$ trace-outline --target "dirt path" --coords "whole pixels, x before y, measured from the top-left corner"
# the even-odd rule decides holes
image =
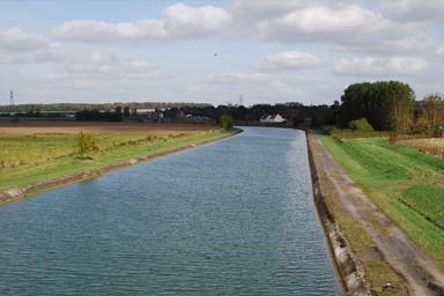
[[[326,176],[328,181],[334,186],[336,199],[345,212],[361,223],[372,239],[386,261],[405,279],[410,291],[411,295],[442,295],[444,291],[438,286],[443,286],[444,282],[444,274],[434,263],[430,258],[423,254],[405,234],[384,214],[379,209],[349,177],[328,152],[318,136],[310,135],[310,143],[318,172],[323,172]]]

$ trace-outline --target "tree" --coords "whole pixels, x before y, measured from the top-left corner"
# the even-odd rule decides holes
[[[415,101],[415,96],[413,91],[408,84],[396,81],[381,81],[373,83],[368,82],[353,84],[346,88],[341,98],[342,103],[341,108],[341,119],[343,123],[362,118],[366,118],[372,127],[378,130],[391,130],[399,132],[407,132],[410,128],[413,122],[413,109]]]
[[[219,118],[219,124],[221,127],[222,128],[227,131],[231,130],[233,126],[233,118],[230,116],[226,114],[222,114]]]
[[[112,114],[111,119],[112,117],[112,121],[122,121],[122,107],[120,106],[116,106],[114,114]]]
[[[130,114],[130,108],[129,106],[125,106],[123,110],[123,114],[125,118],[129,118]]]
[[[332,109],[327,105],[318,105],[320,106],[313,107],[314,113],[312,117],[311,126],[314,127],[321,127],[321,126],[334,124],[334,114]]]
[[[419,117],[416,118],[414,128],[412,132],[424,134],[422,133],[428,134],[431,132],[430,127],[430,123],[428,119],[424,114],[420,114]]]
[[[78,154],[79,154],[81,158],[86,158],[88,153],[97,149],[97,144],[96,137],[92,134],[80,132],[77,138],[77,144],[76,142],[77,148]]]
[[[444,115],[444,99],[440,94],[436,93],[428,95],[423,99],[423,103],[422,114],[426,119],[428,123],[428,127],[430,131],[435,130],[438,126],[442,125],[441,120]]]

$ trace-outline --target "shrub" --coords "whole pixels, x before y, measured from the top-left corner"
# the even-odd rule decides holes
[[[93,151],[97,149],[97,142],[96,137],[92,134],[80,132],[77,138],[77,144],[76,142],[77,148],[78,154],[79,154],[81,158],[85,158],[89,152]]]
[[[374,131],[373,127],[369,124],[366,118],[359,118],[361,119],[354,120],[350,122],[348,124],[351,129],[354,130],[361,132],[374,132]]]
[[[328,131],[328,132],[331,137],[336,140],[340,142],[342,142],[342,138],[341,133],[342,135],[344,131],[339,129],[335,127],[334,127],[332,128]]]
[[[222,114],[219,118],[219,124],[223,129],[228,131],[232,129],[233,125],[233,118],[230,116],[226,114]]]

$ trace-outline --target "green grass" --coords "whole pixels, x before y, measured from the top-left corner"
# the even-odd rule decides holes
[[[89,172],[106,166],[142,156],[148,156],[170,151],[187,146],[217,139],[230,134],[230,132],[219,130],[176,136],[166,135],[154,137],[147,137],[147,135],[115,135],[111,134],[97,135],[99,149],[89,155],[93,160],[81,160],[75,152],[75,135],[59,134],[51,134],[34,136],[0,136],[0,163],[10,162],[16,165],[0,168],[0,190],[29,185],[34,183],[81,172]]]
[[[346,139],[352,139],[369,138],[384,137],[388,137],[389,133],[388,132],[370,131],[361,131],[346,129],[342,129],[332,128],[329,133],[334,138],[335,138],[339,140]]]
[[[77,135],[69,134],[36,134],[32,135],[0,135],[0,169],[15,167],[27,164],[37,164],[61,157],[71,155],[75,153],[75,145]],[[145,135],[131,134],[104,134],[100,135],[96,135],[99,145],[99,149],[105,150],[122,143],[124,144],[130,141],[137,141],[145,138]]]
[[[435,185],[415,185],[406,190],[402,194],[403,198],[402,199],[405,203],[407,205],[412,208],[416,211],[421,214],[441,228],[444,228],[444,188],[439,187]]]
[[[325,174],[319,173],[320,186],[323,196],[327,203],[330,210],[333,214],[336,222],[337,222],[342,233],[349,243],[353,251],[359,258],[365,271],[366,276],[370,283],[371,291],[373,295],[395,295],[400,296],[408,294],[404,281],[397,273],[387,262],[383,261],[377,257],[371,256],[371,252],[373,248],[374,243],[362,225],[357,223],[355,219],[348,213],[344,212],[342,208],[337,205],[334,186],[329,182]],[[383,286],[386,282],[391,282],[393,286],[392,290],[384,290]]]
[[[442,224],[444,218],[442,209],[444,188],[444,160],[427,155],[409,148],[397,145],[390,145],[387,139],[378,138],[368,139],[345,139],[339,141],[327,136],[320,136],[329,151],[349,175],[387,215],[404,230],[406,234],[442,266],[444,268],[444,255],[442,247],[444,246],[444,231]]]

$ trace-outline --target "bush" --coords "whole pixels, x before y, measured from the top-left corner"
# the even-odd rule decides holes
[[[354,120],[350,122],[348,124],[351,129],[356,131],[363,132],[374,132],[374,131],[373,127],[369,124],[366,118],[359,118],[361,119]]]
[[[420,115],[416,120],[413,128],[413,132],[421,134],[430,134],[431,132],[431,126],[430,122],[425,115]]]
[[[219,118],[219,124],[221,127],[222,128],[227,131],[231,130],[233,126],[233,118],[230,116],[226,114],[222,114]]]
[[[81,158],[85,158],[89,152],[96,150],[98,148],[96,143],[97,143],[96,137],[92,134],[80,132],[77,138],[77,151]]]
[[[343,129],[340,129],[336,127],[332,127],[328,132],[328,133],[331,137],[337,141],[342,142],[344,138],[353,138],[351,137],[350,137],[353,133],[354,132],[348,129],[347,130]]]

